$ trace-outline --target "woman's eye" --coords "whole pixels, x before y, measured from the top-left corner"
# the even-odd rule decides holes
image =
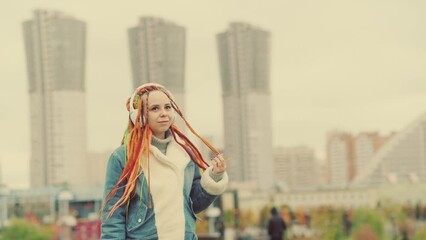
[[[155,107],[151,108],[152,111],[154,111],[158,110],[158,107]]]
[[[164,108],[168,109],[171,109],[171,106],[167,106]]]

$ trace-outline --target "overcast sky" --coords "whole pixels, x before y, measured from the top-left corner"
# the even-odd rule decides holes
[[[420,0],[405,1],[399,0],[359,0],[355,1],[329,0],[237,0],[141,0],[127,1],[75,0],[71,1],[3,0],[0,4],[0,161],[4,180],[11,188],[29,186],[30,133],[28,84],[23,37],[22,22],[31,18],[33,9],[59,10],[87,23],[87,56],[86,75],[88,147],[90,151],[103,151],[117,147],[127,121],[124,103],[132,90],[127,33],[127,29],[136,25],[139,17],[148,15],[163,18],[185,27],[187,32],[186,84],[187,100],[186,112],[188,120],[200,134],[213,134],[218,140],[222,138],[223,126],[219,71],[215,35],[225,30],[231,21],[241,21],[253,24],[271,32],[271,92],[273,139],[274,145],[294,146],[302,144],[313,147],[323,159],[326,133],[334,128],[357,133],[361,131],[378,131],[384,134],[402,129],[426,111],[426,1]]]

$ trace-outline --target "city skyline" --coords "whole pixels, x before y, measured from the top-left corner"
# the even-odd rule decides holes
[[[219,75],[215,35],[223,30],[230,22],[241,21],[261,26],[271,33],[271,92],[272,126],[274,133],[274,146],[281,145],[289,146],[303,144],[314,147],[317,153],[324,156],[326,133],[335,128],[353,132],[366,131],[378,131],[385,134],[402,128],[425,111],[426,70],[423,65],[426,61],[425,34],[426,22],[421,10],[426,8],[426,3],[419,1],[404,3],[397,1],[374,3],[370,2],[344,3],[335,0],[307,3],[272,1],[217,1],[205,3],[186,1],[175,3],[166,1],[152,2],[132,1],[125,5],[110,3],[76,1],[71,3],[56,1],[34,1],[30,3],[19,0],[1,7],[4,11],[0,23],[3,30],[0,59],[1,73],[0,99],[1,119],[0,158],[3,170],[3,180],[12,187],[28,185],[28,169],[30,145],[28,90],[21,23],[30,17],[33,10],[38,8],[65,12],[88,23],[87,70],[86,76],[88,133],[89,150],[100,151],[113,148],[119,144],[126,122],[124,103],[132,90],[126,30],[134,24],[140,16],[156,16],[170,20],[186,28],[188,32],[187,42],[186,85],[187,118],[198,132],[223,137],[223,127]]]

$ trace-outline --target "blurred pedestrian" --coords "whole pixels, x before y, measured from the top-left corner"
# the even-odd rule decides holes
[[[269,239],[272,240],[283,240],[287,226],[283,219],[279,214],[276,208],[274,206],[271,210],[271,216],[268,222],[268,231]]]
[[[345,209],[347,210],[343,210],[342,218],[344,231],[345,236],[349,236],[351,232],[352,226],[352,213],[350,209]]]

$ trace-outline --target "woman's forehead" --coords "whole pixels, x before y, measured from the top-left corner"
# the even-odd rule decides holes
[[[149,96],[146,94],[142,96],[144,102],[147,98],[148,96],[148,104],[149,106],[159,104],[165,104],[170,103],[170,99],[169,98],[164,92],[157,90],[149,92]]]

